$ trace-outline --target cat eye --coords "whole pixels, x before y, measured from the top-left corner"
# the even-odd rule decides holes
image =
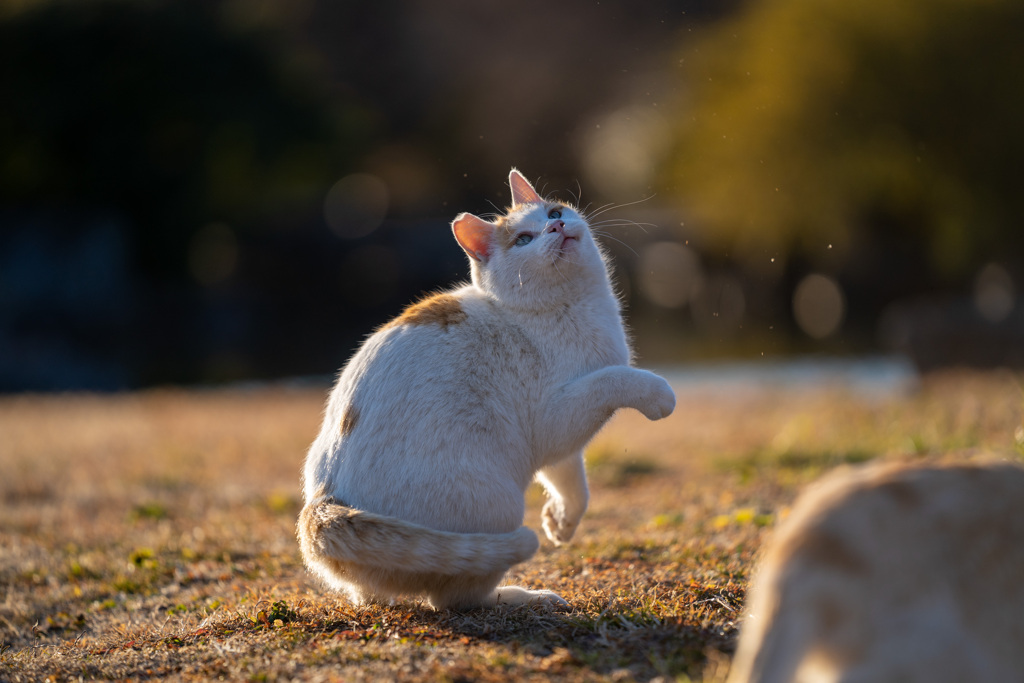
[[[562,212],[558,209],[554,209],[548,213],[548,219],[560,219],[562,216]]]
[[[533,236],[527,233],[524,233],[516,237],[514,244],[516,246],[523,246],[531,242],[533,238]]]

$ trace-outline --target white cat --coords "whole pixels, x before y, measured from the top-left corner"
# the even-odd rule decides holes
[[[803,682],[886,683],[1004,681],[1024,679],[1024,469],[1011,465],[970,465],[914,467],[873,465],[829,476],[802,496],[770,545],[750,593],[738,650],[730,674],[729,683],[782,683]]]
[[[423,595],[435,609],[541,602],[565,605],[556,593],[498,585],[508,568],[531,557],[539,547],[536,535],[523,525],[525,491],[535,477],[550,495],[543,511],[543,529],[556,545],[571,539],[589,501],[581,449],[619,407],[633,407],[654,421],[672,413],[675,397],[664,378],[629,366],[631,354],[603,255],[582,215],[573,207],[543,199],[516,169],[511,170],[512,208],[492,222],[464,212],[451,224],[456,239],[470,259],[472,283],[417,302],[369,337],[343,370],[328,402],[322,429],[307,456],[304,473],[305,504],[297,527],[306,566],[356,603],[391,600],[400,595]]]

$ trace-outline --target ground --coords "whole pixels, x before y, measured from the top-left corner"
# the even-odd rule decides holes
[[[302,456],[318,427],[326,388],[254,388],[223,390],[164,390],[115,395],[19,396],[0,399],[0,681],[119,679],[348,681],[353,680],[447,681],[536,680],[583,681],[722,680],[735,646],[744,596],[760,548],[803,485],[830,468],[877,458],[924,459],[1021,458],[1024,446],[1022,377],[1008,373],[948,372],[927,376],[908,390],[872,395],[831,387],[685,390],[672,417],[656,424],[624,411],[596,438],[587,453],[593,500],[575,541],[559,549],[545,541],[536,557],[512,571],[514,582],[556,590],[570,602],[570,611],[517,608],[438,613],[412,603],[356,609],[322,588],[303,570],[294,533]],[[543,494],[537,487],[529,492],[527,524],[538,531]]]

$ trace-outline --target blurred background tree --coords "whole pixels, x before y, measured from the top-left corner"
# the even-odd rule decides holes
[[[791,0],[522,0],[513,6],[458,0],[0,0],[0,390],[124,387],[330,374],[367,333],[421,293],[466,278],[466,263],[447,226],[458,211],[491,212],[508,204],[507,169],[516,165],[548,192],[590,207],[618,203],[606,240],[643,362],[804,352],[858,353],[910,348],[893,339],[946,338],[948,329],[963,330],[963,346],[987,355],[986,329],[1024,354],[1024,325],[1014,283],[1021,271],[1021,166],[1024,53],[1018,47],[1024,11],[1008,0],[872,0],[846,4]],[[908,296],[938,292],[957,300],[940,302],[937,328],[922,327]]]
[[[770,258],[801,257],[824,271],[842,272],[862,282],[875,277],[890,297],[927,290],[972,276],[984,263],[1022,252],[1024,121],[1024,4],[1011,0],[865,0],[861,2],[821,2],[817,0],[764,0],[749,3],[677,53],[687,93],[678,104],[671,128],[673,147],[667,163],[669,190],[691,214],[706,247],[761,266]]]
[[[137,387],[159,383],[254,379],[334,372],[364,335],[422,292],[465,277],[465,262],[446,225],[459,210],[489,211],[509,201],[501,181],[515,164],[553,190],[577,186],[579,130],[635,86],[646,65],[661,58],[683,16],[669,0],[656,0],[635,8],[626,0],[520,3],[513,12],[461,0],[387,0],[373,3],[327,0],[0,0],[0,390]],[[700,0],[689,8],[697,16],[720,3]],[[541,13],[549,29],[537,30]]]

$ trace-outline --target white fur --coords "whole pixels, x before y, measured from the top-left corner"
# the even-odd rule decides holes
[[[543,530],[556,545],[570,541],[589,500],[581,449],[619,407],[634,407],[652,420],[671,414],[676,398],[663,378],[629,366],[631,354],[603,255],[581,214],[560,204],[562,227],[549,217],[551,208],[515,169],[510,175],[514,203],[503,228],[464,213],[452,225],[458,239],[471,258],[472,283],[452,291],[465,318],[447,325],[403,323],[403,317],[373,334],[344,368],[328,402],[322,430],[308,453],[304,474],[305,508],[299,530],[307,565],[356,602],[414,594],[425,595],[434,607],[542,601],[565,604],[556,594],[507,586],[496,588],[508,567],[535,549],[524,536],[521,552],[468,575],[443,562],[451,538],[429,536],[428,530],[475,535],[472,543],[505,542],[496,536],[518,531],[524,520],[524,492],[536,476],[551,497],[543,512]],[[345,508],[415,525],[424,543],[436,545],[439,562],[434,572],[403,571],[399,550],[363,547],[357,534],[345,537],[350,551],[329,553],[324,530],[343,525],[317,506],[326,495]],[[339,426],[352,409],[359,419],[347,436]],[[519,233],[530,233],[532,241],[520,247],[507,245]]]

